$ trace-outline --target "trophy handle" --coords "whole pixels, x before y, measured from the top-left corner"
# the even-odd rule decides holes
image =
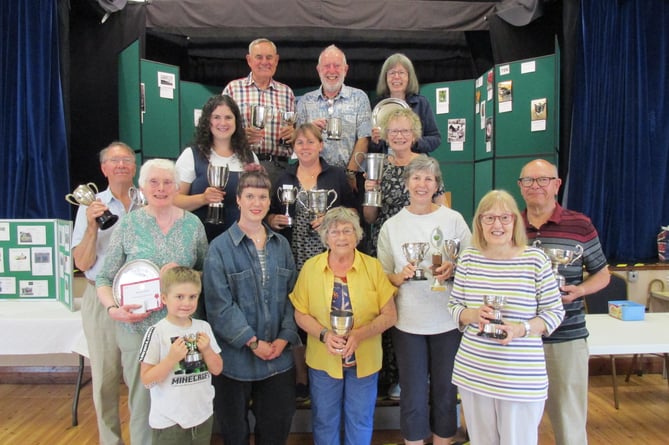
[[[65,200],[71,204],[74,205],[78,206],[81,205],[77,202],[72,194],[68,194],[66,195],[65,196]]]
[[[366,156],[366,153],[362,152],[356,152],[355,154],[354,152],[353,158],[355,162],[360,169],[360,170],[365,171],[358,158],[358,155],[363,155],[363,157]]]
[[[569,263],[570,264],[572,264],[582,257],[583,253],[583,247],[579,244],[577,244],[575,248],[575,255]]]
[[[327,207],[328,211],[329,210],[337,199],[338,195],[336,191],[334,189],[330,189],[329,191],[328,189],[328,196],[330,196],[330,194],[334,194],[334,196],[332,200],[328,206]]]
[[[533,243],[532,244],[533,247],[541,248],[541,246],[542,244],[540,239],[535,239]]]
[[[221,189],[223,189],[226,187],[229,180],[230,173],[230,169],[228,165],[225,165],[224,169],[222,185]]]
[[[99,192],[99,191],[95,183],[90,182],[86,184],[87,186],[95,191],[95,194],[98,194]]]
[[[302,189],[300,190],[299,190],[296,196],[298,202],[307,210],[309,210],[308,201],[308,195],[306,191],[307,190]],[[305,196],[305,199],[307,200],[307,204],[306,202],[302,200],[301,196]]]

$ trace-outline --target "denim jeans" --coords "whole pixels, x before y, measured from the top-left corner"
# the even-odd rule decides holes
[[[377,392],[378,372],[366,377],[358,378],[356,374],[356,367],[344,368],[344,379],[336,379],[331,377],[324,371],[309,368],[309,377],[312,405],[313,437],[315,445],[341,445],[341,426],[343,413],[344,435],[344,445],[363,445],[371,443]]]

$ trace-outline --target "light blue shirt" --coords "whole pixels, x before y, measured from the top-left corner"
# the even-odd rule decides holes
[[[342,120],[342,134],[341,139],[337,141],[328,139],[324,135],[324,146],[321,156],[331,165],[347,168],[355,143],[362,138],[370,137],[372,128],[370,103],[367,94],[361,90],[343,85],[339,93],[334,99],[331,115],[329,111],[330,105],[326,97],[322,93],[322,88],[307,93],[300,98],[297,105],[297,126],[321,118],[336,117]]]
[[[98,272],[104,263],[107,247],[112,234],[118,226],[118,222],[106,230],[98,229],[96,244],[96,261],[90,269],[85,271],[85,275],[88,280],[95,281]],[[72,237],[72,244],[73,248],[79,245],[83,238],[87,229],[88,223],[86,216],[87,206],[80,205],[77,211]],[[123,203],[114,197],[110,189],[108,188],[96,195],[109,209],[114,214],[123,217],[126,213]],[[130,210],[134,210],[132,203]]]

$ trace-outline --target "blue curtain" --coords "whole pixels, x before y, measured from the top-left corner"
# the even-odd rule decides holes
[[[568,206],[589,215],[598,229],[609,262],[657,260],[656,238],[661,226],[669,223],[669,0],[589,0],[581,2],[582,13],[580,59],[576,66],[571,153],[568,186]]]
[[[0,142],[0,188],[3,198],[0,202],[0,218],[57,218],[70,219],[70,205],[64,201],[64,195],[69,193],[69,164],[60,75],[58,9],[56,0],[13,0],[0,2]]]

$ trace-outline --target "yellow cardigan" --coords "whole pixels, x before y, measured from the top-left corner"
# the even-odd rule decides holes
[[[396,289],[391,283],[383,270],[380,262],[375,258],[362,253],[356,250],[353,264],[346,276],[354,319],[354,328],[368,324],[379,315],[382,307],[394,296]],[[334,274],[328,265],[328,252],[324,252],[306,261],[299,275],[295,286],[289,297],[296,310],[302,313],[311,315],[324,327],[330,328],[330,314],[334,285]],[[330,354],[325,345],[317,338],[309,335],[307,340],[306,361],[309,367],[327,372],[332,378],[343,378],[343,373],[341,356]],[[381,335],[379,334],[361,342],[355,353],[358,378],[365,377],[379,371],[382,365],[382,354]]]

